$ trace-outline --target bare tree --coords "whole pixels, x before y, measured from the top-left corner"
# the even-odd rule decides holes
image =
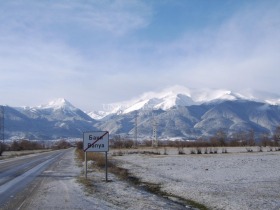
[[[6,145],[4,143],[0,141],[0,156],[2,156],[2,154],[5,150],[6,149]]]
[[[268,134],[263,134],[261,137],[261,145],[265,147],[270,145],[271,143],[271,141]]]
[[[248,134],[247,145],[250,146],[255,146],[255,133],[253,129],[251,129]]]
[[[275,146],[279,146],[280,140],[280,126],[277,126],[274,132],[273,139],[275,143]]]

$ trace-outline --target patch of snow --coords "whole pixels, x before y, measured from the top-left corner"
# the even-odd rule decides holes
[[[223,154],[184,155],[178,155],[170,149],[167,150],[168,155],[150,155],[127,155],[119,157],[113,157],[122,161],[122,167],[126,168],[133,174],[145,182],[156,183],[160,184],[165,192],[198,202],[203,204],[211,209],[222,209],[226,210],[245,209],[280,209],[279,189],[280,185],[279,180],[280,166],[279,164],[280,152],[265,152],[251,153],[243,152]]]
[[[58,98],[58,99],[51,101],[47,104],[45,105],[41,105],[36,108],[43,109],[55,109],[53,110],[61,109],[68,110],[72,111],[78,109],[75,107],[69,102],[66,99],[62,98]]]
[[[138,110],[144,107],[146,106],[144,105],[147,105],[149,101],[148,99],[140,101],[139,101],[134,104],[133,104],[126,109],[122,111],[124,112],[122,113],[128,113],[133,111]]]
[[[94,119],[99,120],[103,118],[109,114],[110,113],[108,113],[104,111],[94,111],[90,112],[85,112],[86,114],[90,116],[90,117]]]
[[[280,99],[269,99],[265,100],[265,102],[271,105],[280,105]]]
[[[203,103],[212,101],[217,100],[236,100],[239,98],[235,94],[228,90],[219,89],[217,90],[206,89],[202,89],[200,90],[194,90],[193,96],[193,100],[198,103]]]

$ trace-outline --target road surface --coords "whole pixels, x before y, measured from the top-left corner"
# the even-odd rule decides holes
[[[16,159],[0,161],[0,210],[7,210],[15,209],[20,210],[47,210],[54,209],[61,210],[78,209],[113,210],[134,209],[132,210],[153,209],[170,209],[174,210],[189,209],[182,205],[157,195],[147,192],[139,187],[131,186],[131,184],[109,173],[109,178],[110,182],[104,182],[104,170],[89,168],[88,179],[84,186],[79,180],[83,179],[84,175],[82,174],[83,168],[80,162],[75,159],[75,149],[64,150]]]
[[[37,186],[41,173],[45,170],[52,164],[60,159],[68,150],[61,150],[57,151],[48,152],[34,155],[23,156],[16,158],[8,159],[0,161],[0,199],[1,209],[14,209],[20,205],[28,196],[31,191]]]

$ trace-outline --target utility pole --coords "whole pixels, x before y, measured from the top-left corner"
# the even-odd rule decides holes
[[[157,131],[157,123],[154,117],[153,122],[153,133],[152,146],[154,147],[158,147]]]
[[[138,125],[138,113],[136,110],[135,115],[135,123],[134,127],[135,125],[134,130],[134,148],[137,148],[138,142],[137,143],[138,131],[137,129]]]
[[[5,148],[3,147],[5,147],[4,142],[4,129],[5,131],[4,126],[4,106],[0,106],[0,157]]]

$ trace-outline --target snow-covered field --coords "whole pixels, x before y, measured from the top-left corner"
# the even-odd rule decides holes
[[[163,191],[170,193],[183,198],[192,200],[205,205],[211,209],[232,209],[236,210],[257,209],[280,209],[280,151],[267,152],[267,148],[262,149],[265,152],[257,152],[256,147],[253,152],[246,152],[246,148],[228,148],[228,153],[222,154],[220,149],[219,154],[192,154],[178,155],[177,149],[167,149],[167,155],[128,154],[121,156],[116,156],[113,158],[119,160],[121,166],[128,169],[135,176],[140,178],[145,182],[157,183],[161,185]]]

